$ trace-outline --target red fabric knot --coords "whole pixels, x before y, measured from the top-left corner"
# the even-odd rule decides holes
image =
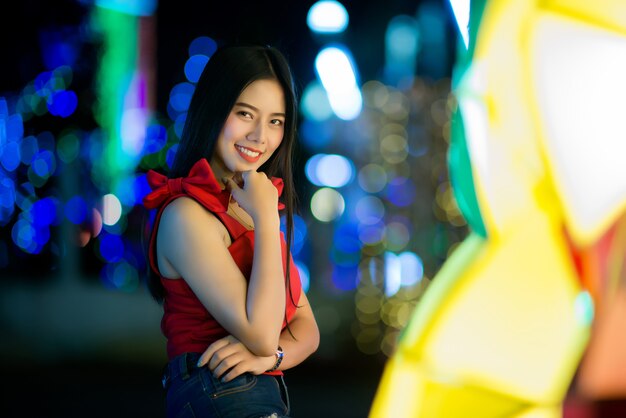
[[[230,195],[228,191],[222,189],[215,176],[207,160],[203,158],[196,162],[192,167],[187,177],[183,177],[171,179],[153,170],[149,170],[146,176],[152,191],[144,197],[143,202],[144,206],[148,209],[158,208],[166,202],[177,196],[186,194],[194,198],[203,204],[209,210],[215,212],[226,212],[228,206]],[[282,193],[283,187],[283,181],[279,178],[274,177],[270,179],[278,191],[279,197]],[[285,205],[279,202],[278,209],[283,209]]]
[[[174,195],[182,194],[183,192],[183,183],[182,185],[183,178],[176,178],[174,179],[168,179],[167,181],[167,185],[171,194]]]

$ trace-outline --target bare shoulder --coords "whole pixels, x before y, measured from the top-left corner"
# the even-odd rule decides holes
[[[180,278],[182,274],[181,265],[189,265],[203,258],[202,255],[209,249],[217,249],[230,246],[230,237],[225,227],[216,216],[193,199],[183,196],[173,201],[164,209],[160,220],[157,237],[157,261],[159,270],[164,277],[172,279]]]
[[[161,217],[159,228],[169,240],[169,238],[175,240],[190,234],[209,234],[213,236],[228,237],[228,233],[225,227],[217,217],[192,198],[183,196],[175,200],[165,208]]]

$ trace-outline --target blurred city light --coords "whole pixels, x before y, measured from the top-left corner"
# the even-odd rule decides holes
[[[349,16],[344,6],[337,1],[319,1],[311,6],[307,15],[307,24],[313,32],[322,33],[339,33],[344,31],[348,25],[349,21]]]
[[[327,93],[331,107],[336,116],[344,120],[352,120],[359,116],[362,108],[362,97],[357,82],[355,66],[346,47],[330,46],[321,50],[318,54],[315,60],[315,69]]]

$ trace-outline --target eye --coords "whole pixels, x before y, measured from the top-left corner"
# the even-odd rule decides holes
[[[270,124],[277,126],[281,126],[285,123],[282,120],[278,119],[274,119],[270,121]]]
[[[242,111],[238,111],[237,114],[245,118],[250,119],[252,118],[252,114],[246,111],[240,110]]]

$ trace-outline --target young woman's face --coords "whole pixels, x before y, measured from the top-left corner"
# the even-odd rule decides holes
[[[284,133],[285,113],[285,100],[283,91],[279,83],[275,80],[257,80],[250,84],[239,96],[226,121],[217,141],[215,154],[211,162],[214,167],[218,165],[223,171],[223,175],[233,174],[241,171],[256,170],[270,158],[282,141]]]

